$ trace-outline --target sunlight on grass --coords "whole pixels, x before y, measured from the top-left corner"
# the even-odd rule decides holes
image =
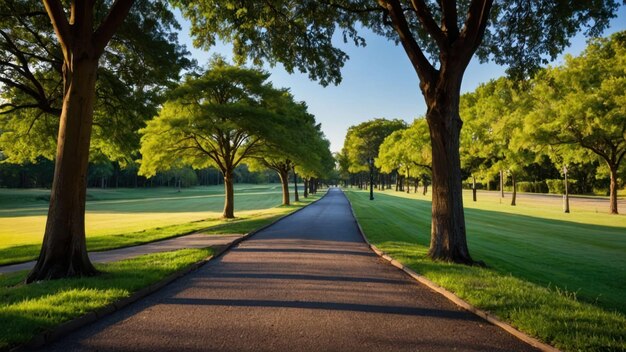
[[[430,202],[400,193],[390,192],[377,194],[374,202],[369,201],[367,192],[346,190],[360,224],[371,242],[394,258],[476,306],[491,312],[525,332],[566,351],[601,351],[626,349],[626,303],[623,299],[625,267],[626,231],[621,228],[564,222],[549,218],[541,209],[526,211],[540,213],[541,217],[522,216],[485,209],[471,208],[466,209],[470,250],[474,258],[486,260],[490,268],[470,267],[430,261],[426,256],[430,234]]]
[[[89,251],[100,251],[137,245],[200,231],[205,234],[244,234],[261,227],[319,198],[321,195],[312,195],[308,198],[301,198],[300,202],[287,206],[276,206],[266,209],[237,212],[237,219],[223,219],[218,216],[211,218],[171,225],[155,227],[155,222],[139,222],[132,225],[136,228],[143,229],[139,231],[122,233],[103,235],[87,235],[87,247]],[[41,246],[41,238],[37,242],[15,245],[0,245],[0,265],[4,265],[28,261],[36,259]]]
[[[90,189],[87,203],[86,220],[86,232],[88,237],[94,237],[139,231],[146,229],[221,217],[223,205],[223,186],[184,188],[181,193],[171,188],[145,189],[112,189],[106,190]],[[40,243],[42,239],[47,213],[47,190],[0,190],[0,248]],[[237,217],[248,217],[263,211],[270,211],[281,203],[281,192],[274,183],[269,185],[237,185],[235,192],[235,209]]]
[[[6,275],[0,275],[0,349],[6,349],[11,346],[26,342],[37,334],[61,323],[108,305],[117,300],[130,296],[131,293],[158,281],[175,272],[211,255],[214,251],[208,249],[190,249],[146,255],[131,259],[96,266],[103,273],[99,276],[84,278],[55,280],[26,285],[22,284],[26,274],[25,272]]]

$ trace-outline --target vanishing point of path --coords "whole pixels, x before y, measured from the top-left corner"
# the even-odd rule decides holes
[[[418,284],[399,270],[384,262],[372,253],[360,237],[347,200],[340,190],[332,188],[324,198],[293,215],[262,231],[198,270],[178,280],[156,293],[68,336],[54,344],[44,347],[46,351],[98,350],[106,351],[405,351],[533,351],[531,347],[500,329],[461,309],[427,288]]]

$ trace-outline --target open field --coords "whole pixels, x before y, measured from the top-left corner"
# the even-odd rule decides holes
[[[626,216],[597,213],[592,209],[584,211],[572,207],[572,213],[564,214],[558,204],[544,203],[542,198],[533,202],[522,200],[514,207],[509,205],[510,199],[506,198],[499,204],[499,194],[480,192],[476,203],[471,201],[471,193],[464,193],[465,213],[469,248],[474,259],[482,260],[495,269],[539,284],[555,286],[576,293],[578,297],[609,309],[617,309],[626,314],[626,237]],[[388,191],[376,194],[371,213],[372,218],[367,217],[364,221],[375,221],[389,224],[389,231],[418,244],[428,246],[430,239],[430,221],[431,209],[430,196]]]
[[[430,198],[421,196],[389,191],[375,194],[375,201],[369,201],[366,191],[346,190],[358,219],[370,241],[396,259],[475,305],[493,313],[528,333],[565,350],[622,350],[626,349],[626,250],[626,217],[580,211],[569,215],[571,219],[563,220],[559,214],[552,213],[550,204],[544,205],[540,202],[513,207],[499,204],[499,200],[479,195],[479,202],[471,203],[471,193],[465,194],[467,227],[470,251],[474,259],[485,261],[490,268],[471,267],[433,262],[426,257],[430,235]]]
[[[219,217],[223,208],[223,186],[185,188],[180,192],[173,188],[137,189],[89,189],[86,210],[86,231],[88,237],[117,234]],[[26,190],[0,189],[0,248],[41,242],[46,219],[49,191],[45,190]],[[244,216],[274,207],[281,203],[280,185],[235,185],[235,216]]]
[[[87,246],[89,251],[98,251],[131,246],[202,230],[207,234],[246,233],[271,222],[277,218],[320,197],[314,194],[307,199],[302,198],[300,203],[289,206],[279,206],[281,202],[281,192],[278,185],[237,185],[235,199],[236,220],[225,220],[220,218],[223,204],[222,187],[201,187],[186,189],[179,193],[172,189],[144,189],[90,190],[90,199],[87,203]],[[42,239],[46,210],[44,197],[48,193],[42,190],[0,190],[0,265],[4,265],[33,260],[38,255]]]

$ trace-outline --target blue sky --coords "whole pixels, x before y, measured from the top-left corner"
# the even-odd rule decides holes
[[[417,77],[402,47],[365,30],[361,34],[367,39],[367,47],[359,48],[347,44],[339,46],[350,56],[342,71],[343,80],[340,85],[323,87],[316,82],[310,80],[306,74],[295,73],[290,75],[280,66],[266,69],[272,74],[270,80],[278,87],[290,88],[296,99],[306,102],[311,113],[315,115],[331,145],[332,152],[340,151],[348,127],[377,117],[400,118],[410,122],[416,117],[424,115],[426,110],[423,98],[419,90]],[[465,74],[461,92],[473,91],[479,84],[504,75],[505,68],[491,63],[480,65],[475,57]],[[218,53],[231,58],[231,48],[227,45],[218,45],[207,52],[194,49],[189,38],[188,23],[179,17],[183,30],[179,37],[200,64],[205,64],[213,53]],[[626,6],[622,6],[616,18],[612,20],[610,27],[604,35],[626,29]],[[572,40],[572,45],[564,53],[578,54],[585,48],[585,38],[578,36]],[[562,55],[554,63],[562,62]]]

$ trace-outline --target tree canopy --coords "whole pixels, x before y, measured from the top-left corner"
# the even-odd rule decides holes
[[[579,57],[566,56],[564,65],[560,67],[550,67],[543,71],[533,82],[532,96],[534,103],[533,112],[529,114],[525,124],[525,132],[537,143],[544,145],[559,146],[558,153],[563,163],[579,162],[583,160],[596,158],[604,163],[608,169],[611,180],[610,189],[610,213],[617,213],[617,188],[618,170],[626,154],[626,32],[618,32],[607,38],[593,39]]]
[[[219,169],[224,175],[226,199],[223,217],[228,218],[234,217],[233,172],[236,166],[248,159],[255,157],[268,146],[280,146],[288,131],[294,124],[290,120],[294,117],[289,114],[295,106],[285,110],[287,91],[275,89],[268,81],[269,74],[257,70],[229,65],[220,57],[213,59],[207,71],[199,75],[191,75],[177,88],[171,94],[156,117],[148,123],[146,128],[142,130],[141,161],[140,173],[147,176],[153,175],[159,170],[165,170],[175,166],[189,165],[195,168],[213,166]]]
[[[156,114],[156,106],[161,103],[163,91],[178,82],[180,70],[192,68],[193,62],[187,58],[188,53],[184,47],[178,44],[176,32],[181,29],[166,3],[159,1],[137,0],[126,20],[115,34],[103,54],[98,71],[93,136],[90,155],[93,159],[102,156],[125,163],[131,162],[139,147],[138,129],[145,125],[145,120]],[[0,146],[9,162],[21,163],[28,160],[33,162],[40,155],[52,160],[55,154],[59,121],[64,93],[63,76],[63,54],[56,40],[50,20],[41,1],[35,0],[20,1],[7,0],[0,3],[0,131]],[[94,20],[99,23],[106,14],[106,1],[99,0],[94,7]]]

